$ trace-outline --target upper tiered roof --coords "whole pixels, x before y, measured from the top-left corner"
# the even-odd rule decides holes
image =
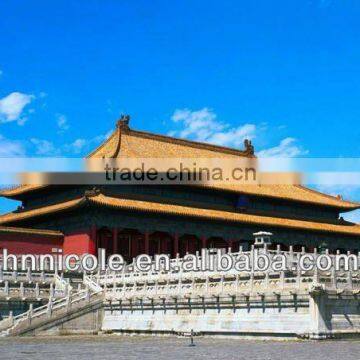
[[[182,158],[206,158],[239,157],[239,156],[254,157],[254,149],[249,140],[245,141],[245,150],[239,150],[221,146],[198,142],[145,132],[132,130],[129,126],[129,116],[123,116],[118,122],[115,130],[106,141],[91,153],[88,157],[93,158],[169,158],[173,157]]]
[[[88,158],[167,158],[175,157],[180,158],[226,158],[247,157],[251,158],[255,157],[254,153],[254,149],[250,141],[245,141],[245,149],[241,150],[181,139],[139,131],[133,130],[129,127],[129,116],[123,116],[118,122],[115,130],[110,137],[89,155]],[[297,185],[276,185],[218,184],[198,185],[217,190],[229,191],[244,194],[281,199],[337,208],[341,211],[349,211],[355,209],[360,208],[360,204],[355,202],[345,201],[338,197],[328,195]],[[19,199],[27,193],[42,189],[47,185],[22,185],[11,189],[1,190],[0,195],[10,198]]]

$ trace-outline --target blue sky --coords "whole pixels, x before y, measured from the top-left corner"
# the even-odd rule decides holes
[[[85,154],[105,138],[122,112],[132,114],[131,126],[136,129],[179,136],[236,147],[240,146],[244,137],[252,138],[256,150],[262,154],[317,157],[357,157],[359,152],[360,84],[360,26],[360,2],[356,0],[228,1],[122,1],[118,0],[86,1],[33,1],[3,0],[0,4],[0,156],[77,156]],[[357,189],[341,189],[345,194],[360,199]],[[7,209],[9,205],[2,200],[0,209]]]

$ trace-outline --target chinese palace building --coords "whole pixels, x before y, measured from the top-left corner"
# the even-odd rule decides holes
[[[192,253],[203,248],[230,248],[236,252],[240,245],[246,248],[253,243],[253,232],[265,231],[273,233],[273,242],[285,249],[291,245],[299,251],[304,246],[308,252],[324,245],[332,250],[359,251],[360,226],[342,219],[339,214],[360,208],[360,204],[347,201],[315,191],[299,185],[250,185],[240,184],[232,187],[183,185],[110,185],[82,185],[24,185],[1,191],[1,196],[23,202],[17,210],[0,216],[0,249],[6,248],[13,253],[48,253],[59,247],[66,253],[97,253],[97,248],[106,248],[107,254],[120,253],[128,260],[141,253],[153,255],[159,253],[178,254]],[[115,130],[109,138],[89,155],[90,158],[167,158],[172,157],[189,158],[254,157],[254,150],[250,142],[245,142],[245,150],[238,150],[134,130],[129,127],[129,120],[126,116],[118,122]]]

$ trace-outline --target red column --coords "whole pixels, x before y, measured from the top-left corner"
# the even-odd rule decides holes
[[[187,236],[184,236],[182,239],[182,241],[184,245],[184,256],[187,252],[188,254],[189,248],[189,241]]]
[[[144,248],[144,252],[145,254],[149,254],[149,250],[150,250],[149,248],[150,236],[149,232],[145,232],[144,237],[144,242],[145,240],[144,246],[145,244]]]
[[[113,236],[113,250],[114,254],[117,254],[118,252],[118,240],[117,242],[118,234],[118,230],[117,228],[113,228],[112,234]]]
[[[176,232],[173,236],[174,240],[173,249],[173,257],[177,257],[176,256],[179,252],[179,234],[177,233]]]
[[[131,250],[132,258],[136,257],[138,256],[139,242],[139,236],[138,234],[134,234],[132,235],[131,236]]]
[[[89,248],[88,250],[89,254],[98,255],[96,254],[97,250],[97,238],[96,240],[97,230],[96,225],[92,225],[91,227],[90,234],[89,244]]]
[[[207,238],[204,236],[202,236],[201,239],[201,247],[205,249],[207,248]]]

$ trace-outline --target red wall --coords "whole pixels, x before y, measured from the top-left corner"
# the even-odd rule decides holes
[[[0,232],[0,250],[2,254],[2,249],[7,249],[9,253],[14,254],[51,254],[54,248],[63,248],[63,238],[46,235],[17,233]]]
[[[65,235],[64,239],[63,250],[63,254],[74,254],[81,255],[85,253],[96,254],[96,248],[94,232],[90,229],[86,230],[80,231]]]

